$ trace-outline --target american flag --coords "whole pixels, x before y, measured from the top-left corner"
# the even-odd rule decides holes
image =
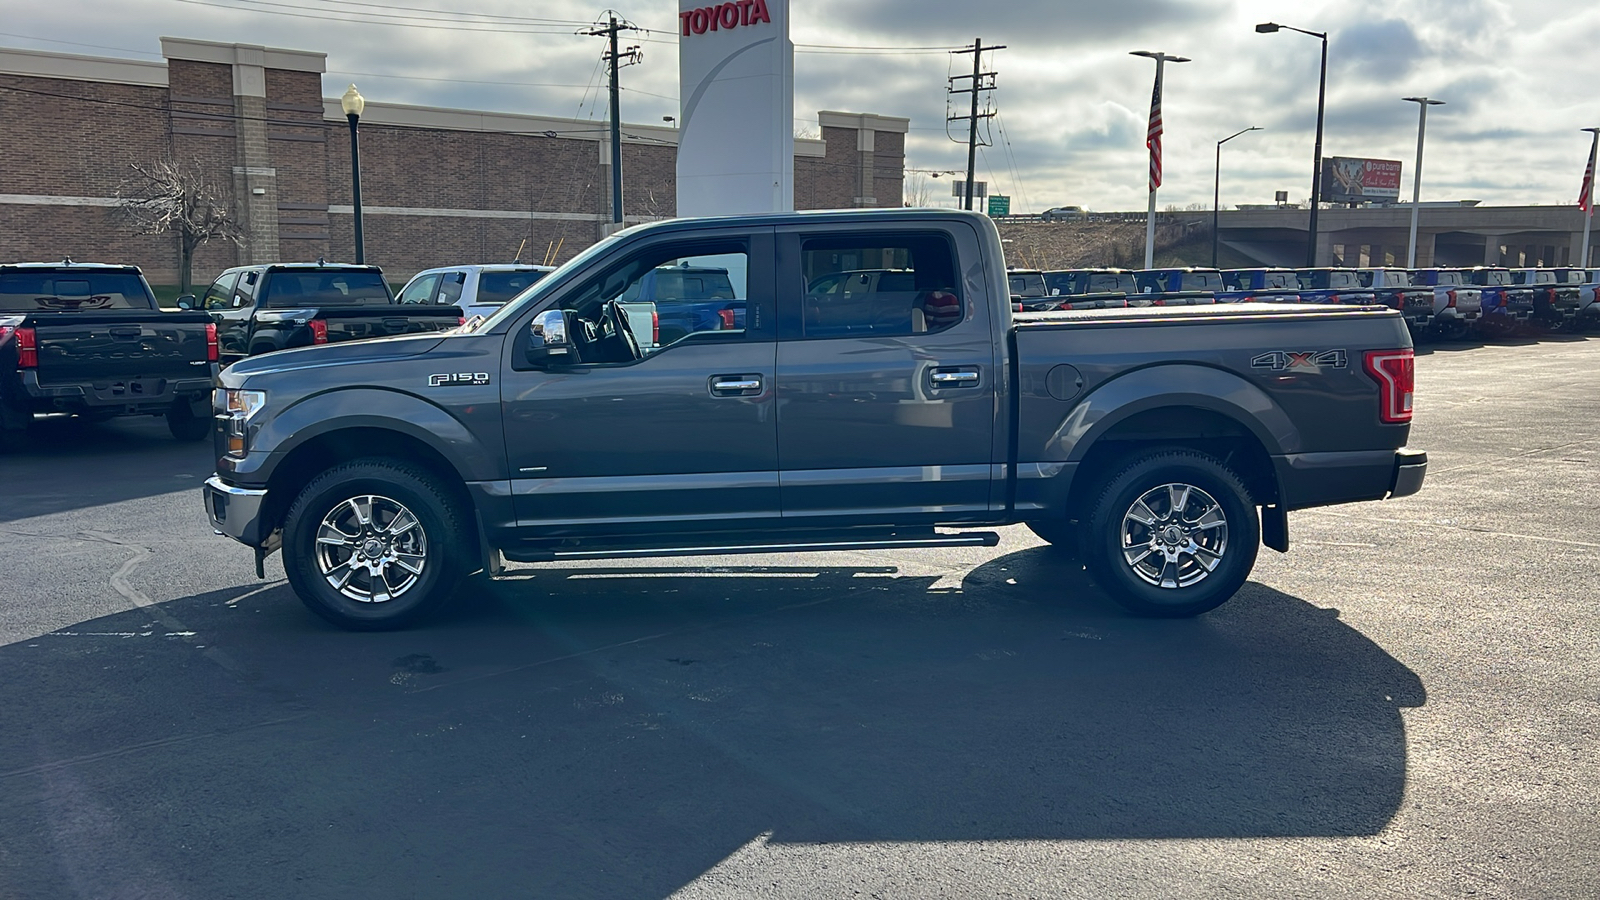
[[[1162,184],[1162,141],[1163,127],[1161,113],[1161,85],[1158,77],[1153,92],[1147,136],[1147,146],[1150,152],[1150,191],[1154,192]]]
[[[1592,152],[1585,172],[1578,202],[1579,208],[1587,212],[1590,208],[1593,194],[1595,169],[1595,156]]]

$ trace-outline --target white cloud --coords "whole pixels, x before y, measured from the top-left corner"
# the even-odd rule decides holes
[[[1227,145],[1223,170],[1224,202],[1267,202],[1278,189],[1300,199],[1309,193],[1319,42],[1302,34],[1254,34],[1254,23],[1287,16],[1298,27],[1332,33],[1325,152],[1401,159],[1410,170],[1415,146],[1415,107],[1399,98],[1420,93],[1449,101],[1430,113],[1425,199],[1477,198],[1492,203],[1572,203],[1588,146],[1580,127],[1600,124],[1600,101],[1594,93],[1600,8],[1563,0],[1353,0],[1286,4],[1272,0],[1123,0],[1117,3],[1047,0],[978,4],[948,0],[811,0],[794,4],[794,38],[801,44],[958,47],[978,36],[1008,48],[992,57],[1002,88],[995,94],[1009,143],[984,151],[979,176],[1014,198],[1013,209],[1071,203],[1098,209],[1142,209],[1146,166],[1143,133],[1153,66],[1127,51],[1154,48],[1195,58],[1169,69],[1166,99],[1166,180],[1160,204],[1209,203],[1216,140],[1250,124],[1266,128]],[[326,0],[284,0],[247,10],[240,0],[63,0],[13,9],[1,27],[0,44],[98,55],[158,57],[161,34],[328,52],[327,95],[355,80],[370,99],[603,119],[598,63],[602,40],[573,34],[602,10],[573,0],[477,0],[471,11],[520,19],[487,31],[451,30],[425,9],[447,9],[440,0],[403,0],[405,7]],[[866,55],[804,52],[797,57],[797,116],[831,108],[911,117],[907,164],[918,169],[963,168],[966,150],[945,137],[945,77],[971,59],[938,53]],[[675,3],[651,0],[619,12],[660,33],[640,34],[646,64],[624,70],[624,119],[650,123],[677,112]],[[371,23],[378,11],[406,17],[407,27]],[[453,25],[485,21],[456,13]]]

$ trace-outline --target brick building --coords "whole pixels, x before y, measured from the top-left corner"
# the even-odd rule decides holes
[[[140,264],[154,283],[177,283],[178,250],[175,237],[139,236],[117,218],[115,196],[133,164],[167,158],[198,161],[210,178],[230,187],[244,234],[241,246],[215,241],[198,250],[193,271],[197,283],[231,264],[354,258],[348,124],[337,98],[324,96],[325,54],[163,37],[163,63],[0,48],[0,261],[76,259]],[[611,209],[608,135],[595,121],[367,102],[360,125],[365,256],[397,281],[424,267],[509,260],[520,251],[523,261],[565,260],[607,233]],[[822,111],[820,139],[796,139],[795,204],[803,209],[901,205],[907,119]],[[668,126],[624,124],[622,155],[628,223],[673,216],[675,211],[676,131]]]

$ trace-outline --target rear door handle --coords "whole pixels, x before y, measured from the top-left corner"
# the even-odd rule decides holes
[[[710,380],[710,390],[713,395],[722,396],[747,396],[753,393],[760,393],[763,385],[762,376],[758,374],[746,374],[744,375],[721,375],[713,376]]]
[[[974,386],[980,381],[980,373],[975,369],[935,369],[931,374],[931,380],[936,387],[961,387]]]

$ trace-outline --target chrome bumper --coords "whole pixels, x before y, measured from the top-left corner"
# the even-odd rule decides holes
[[[214,530],[252,547],[260,548],[264,537],[260,521],[261,512],[268,491],[239,488],[226,484],[218,476],[212,475],[205,483],[202,490],[206,512]]]

